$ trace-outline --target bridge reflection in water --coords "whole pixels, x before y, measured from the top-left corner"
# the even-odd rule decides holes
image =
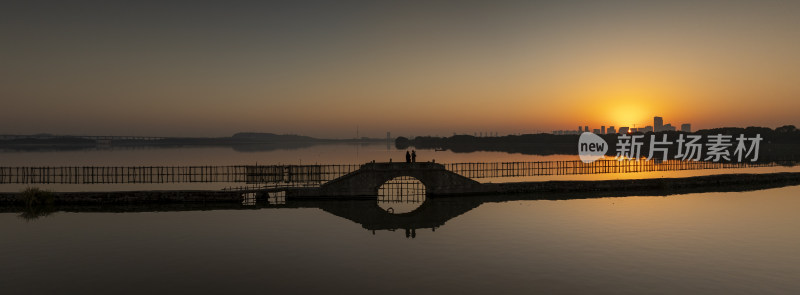
[[[35,219],[39,216],[46,216],[56,212],[117,212],[121,213],[138,212],[228,210],[256,210],[267,209],[274,210],[308,208],[320,209],[328,213],[354,222],[374,234],[378,231],[405,231],[407,237],[414,238],[422,229],[429,233],[444,225],[450,220],[466,213],[486,203],[539,200],[561,200],[637,196],[661,196],[716,192],[739,192],[774,188],[800,184],[800,178],[788,181],[769,183],[750,183],[744,182],[722,187],[693,187],[671,188],[660,190],[552,193],[487,195],[419,199],[407,198],[402,201],[392,201],[393,207],[404,202],[417,206],[413,210],[401,213],[386,211],[377,200],[295,199],[286,199],[280,194],[270,194],[269,200],[250,203],[187,203],[165,204],[105,204],[101,205],[63,204],[56,204],[46,208],[37,208],[32,212],[23,211],[20,218]],[[0,207],[0,212],[21,212],[21,207]]]
[[[727,184],[723,186],[684,186],[678,187],[666,186],[660,189],[562,192],[548,192],[513,194],[461,195],[450,197],[425,198],[424,186],[422,182],[410,176],[400,176],[392,179],[379,189],[379,200],[329,199],[318,199],[288,198],[284,204],[277,206],[271,205],[265,206],[272,208],[318,208],[329,213],[355,222],[371,232],[405,230],[406,237],[415,238],[419,229],[429,229],[433,231],[442,226],[448,221],[472,210],[485,203],[507,202],[529,200],[563,200],[614,197],[639,196],[661,196],[716,192],[740,192],[782,187],[800,184],[800,177],[794,177],[772,182],[750,182],[744,181]],[[395,206],[406,204],[411,210],[400,212],[387,209],[384,204]]]
[[[382,207],[380,201],[368,200],[306,199],[287,199],[284,203],[277,205],[266,203],[253,208],[317,208],[334,215],[355,222],[374,234],[378,231],[405,231],[406,237],[414,238],[419,230],[429,230],[433,232],[450,220],[466,213],[486,203],[540,200],[562,200],[636,196],[662,196],[716,192],[739,192],[775,188],[800,184],[800,179],[795,178],[789,181],[769,183],[750,183],[744,182],[722,187],[693,187],[667,188],[660,190],[636,191],[573,192],[567,193],[505,194],[461,196],[455,197],[427,198],[418,203],[413,197],[408,201],[399,201],[391,204],[398,204],[404,202],[413,205],[414,209],[408,212],[391,212]]]

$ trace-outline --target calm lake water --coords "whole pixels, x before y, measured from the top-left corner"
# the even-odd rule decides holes
[[[148,212],[137,208],[106,208],[141,212],[59,212],[33,220],[23,220],[18,213],[0,213],[0,286],[3,294],[80,293],[144,294],[149,293],[227,293],[231,292],[381,294],[433,293],[470,294],[592,293],[623,294],[794,294],[800,293],[800,187],[794,186],[757,191],[559,200],[535,200],[538,196],[519,196],[498,202],[494,197],[433,199],[422,205],[423,214],[375,217],[375,201],[351,201],[328,204],[286,202],[282,207],[241,210],[205,208],[212,210]]]
[[[271,149],[216,147],[135,148],[104,148],[70,151],[0,151],[0,166],[195,166],[262,165],[361,164],[375,160],[379,162],[404,161],[405,150],[399,150],[385,144],[356,145],[352,144],[329,144],[289,149]],[[475,180],[482,182],[503,182],[526,181],[628,179],[694,176],[727,173],[749,173],[800,172],[800,166],[793,167],[766,167],[722,170],[718,169],[629,173],[615,173],[584,175],[560,175],[505,178],[480,178]],[[243,183],[167,183],[163,184],[25,184],[0,184],[0,192],[18,192],[30,186],[55,191],[98,191],[131,190],[218,189],[243,186]],[[485,152],[455,153],[450,151],[417,150],[418,162],[433,161],[440,163],[490,162],[561,161],[574,161],[579,159],[577,155],[529,155],[498,152]]]
[[[300,201],[275,199],[271,204],[246,205],[92,206],[56,207],[54,213],[36,218],[25,218],[18,208],[0,208],[0,294],[85,293],[140,294],[159,293],[310,293],[397,294],[422,293],[479,294],[583,293],[630,294],[800,294],[800,185],[745,192],[712,192],[665,196],[601,197],[597,195],[521,195],[422,199],[420,203],[398,203],[371,201]],[[43,152],[0,152],[0,166],[173,165],[318,164],[359,163],[402,159],[404,152],[381,146],[327,145],[294,150],[243,151],[226,148],[125,149]],[[419,151],[420,162],[435,158],[437,162],[482,162],[576,160],[574,155],[539,156],[488,152],[460,154],[449,152]],[[567,179],[605,179],[663,177],[742,172],[798,171],[796,167],[558,176]],[[156,186],[91,185],[91,190],[163,188]],[[87,186],[39,186],[50,190],[85,190]],[[219,189],[222,184],[184,184],[193,189]],[[548,180],[557,178],[485,179],[481,181]],[[20,191],[21,185],[0,185],[1,191]]]
[[[0,166],[215,166],[238,165],[280,165],[339,164],[363,164],[374,160],[379,162],[404,161],[405,150],[399,150],[385,144],[356,145],[352,144],[327,144],[300,148],[270,149],[219,147],[130,148],[105,148],[70,151],[0,151]],[[576,160],[576,155],[555,155],[547,156],[514,154],[495,152],[456,153],[448,151],[419,150],[417,161],[433,161],[441,163],[469,162]],[[35,184],[36,187],[56,191],[84,191],[186,189],[217,189],[242,186],[244,183],[180,183],[176,184],[96,184],[89,185],[73,184]],[[0,192],[17,192],[31,185],[27,184],[0,184]]]
[[[393,146],[382,144],[326,144],[300,148],[274,148],[270,149],[221,147],[182,147],[162,148],[150,147],[128,148],[104,148],[68,151],[0,151],[0,165],[5,166],[132,166],[183,165],[208,166],[221,165],[266,165],[277,164],[298,165],[321,164],[358,164],[372,161],[387,162],[391,159],[396,162],[404,160],[406,150],[398,150]],[[433,160],[440,163],[461,162],[543,161],[548,160],[578,160],[577,155],[561,155],[549,156],[514,154],[499,152],[454,153],[450,151],[417,150],[417,161],[422,162]]]

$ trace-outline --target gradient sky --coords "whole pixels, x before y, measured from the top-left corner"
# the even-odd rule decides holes
[[[695,128],[800,125],[800,1],[510,1],[363,1],[209,2],[193,1],[161,3],[98,1],[3,1],[0,18],[0,134],[56,133],[63,134],[185,136],[225,136],[241,131],[296,133],[322,137],[354,137],[357,125],[362,136],[441,135],[487,131],[522,133],[604,125],[626,126],[652,124],[652,117],[658,114],[674,125],[690,122]]]

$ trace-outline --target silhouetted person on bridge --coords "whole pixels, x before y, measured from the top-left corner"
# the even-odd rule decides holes
[[[411,155],[411,160],[412,164],[414,162],[416,162],[416,155],[415,150],[412,150]]]
[[[406,153],[406,162],[409,163],[411,162],[411,156],[408,150]]]

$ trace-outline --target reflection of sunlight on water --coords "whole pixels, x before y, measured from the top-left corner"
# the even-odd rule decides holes
[[[536,181],[567,180],[606,180],[629,179],[669,178],[675,178],[699,176],[727,174],[751,174],[768,173],[791,172],[800,172],[800,166],[775,166],[773,167],[733,168],[709,169],[687,170],[663,171],[638,172],[616,173],[577,174],[571,175],[551,175],[531,176],[509,177],[478,178],[474,180],[484,183],[490,183]]]
[[[418,208],[426,199],[425,195],[426,193],[424,184],[415,178],[408,176],[402,176],[391,179],[382,185],[378,191],[378,206],[390,213],[397,214],[410,212]]]

